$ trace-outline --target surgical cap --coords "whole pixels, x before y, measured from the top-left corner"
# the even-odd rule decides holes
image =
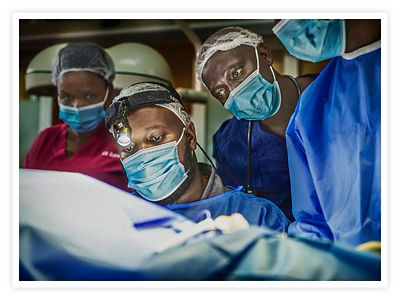
[[[238,47],[242,45],[247,45],[255,47],[261,42],[263,42],[263,37],[247,29],[240,27],[236,26],[234,27],[228,27],[221,29],[210,36],[203,44],[200,49],[198,57],[196,63],[196,71],[198,80],[204,84],[202,77],[203,68],[209,59],[215,52],[220,51],[226,51],[231,50]]]
[[[180,95],[174,96],[167,88],[160,84],[156,83],[145,82],[143,83],[139,83],[122,89],[118,96],[113,99],[113,103],[121,100],[120,99],[144,92],[159,91],[164,91],[169,93],[169,103],[154,104],[149,100],[148,106],[154,105],[165,108],[169,110],[177,116],[182,122],[185,126],[191,122],[190,117],[189,117],[180,101],[176,98]],[[140,106],[141,107],[145,106],[142,103]]]
[[[63,73],[73,71],[89,71],[97,74],[104,78],[107,82],[111,83],[115,76],[114,63],[110,57],[103,48],[94,43],[84,42],[86,43],[70,43],[59,51],[54,69],[52,75],[52,82],[55,86],[59,78]]]

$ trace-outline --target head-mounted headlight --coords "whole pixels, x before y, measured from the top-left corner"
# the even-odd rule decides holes
[[[131,135],[131,129],[128,122],[126,118],[122,118],[117,120],[116,121],[112,126],[113,133],[118,145],[124,147],[128,146],[132,144]]]

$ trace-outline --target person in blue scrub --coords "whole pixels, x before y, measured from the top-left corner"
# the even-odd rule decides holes
[[[201,47],[196,64],[196,70],[198,78],[216,99],[227,109],[233,113],[234,118],[225,121],[215,134],[213,138],[213,155],[216,160],[217,169],[224,183],[229,186],[244,185],[248,192],[271,200],[282,210],[289,219],[293,220],[291,203],[290,184],[285,137],[286,128],[290,118],[294,111],[300,94],[313,80],[315,76],[307,75],[294,78],[288,75],[282,75],[274,69],[271,52],[261,36],[251,31],[241,27],[226,27],[216,32],[207,39]]]
[[[240,212],[251,225],[265,226],[276,231],[286,231],[289,222],[281,210],[269,200],[260,198],[245,193],[239,189],[230,189],[224,186],[215,169],[208,165],[197,162],[195,151],[197,145],[194,125],[185,111],[178,94],[173,88],[160,83],[145,82],[135,84],[122,90],[107,109],[106,116],[106,124],[116,139],[122,163],[126,172],[129,186],[145,199],[162,205],[191,219],[197,219],[203,211],[208,210],[211,218]]]
[[[327,238],[331,240],[353,246],[370,241],[381,241],[381,187],[380,182],[381,156],[381,71],[380,20],[281,20],[272,29],[291,54],[301,59],[315,62],[332,58],[326,67],[317,78],[302,94],[287,129],[286,138],[292,194],[293,211],[295,220],[289,227],[289,233],[303,234],[309,237]]]

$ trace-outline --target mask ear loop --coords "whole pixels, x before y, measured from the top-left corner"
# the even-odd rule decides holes
[[[257,65],[257,72],[259,75],[259,58],[258,53],[257,46],[255,46],[255,50]]]
[[[274,82],[277,81],[275,75],[274,71],[272,67],[272,65],[269,65],[271,72],[273,76]]]
[[[186,129],[186,125],[183,129],[182,133],[180,137],[176,143],[176,146],[180,143],[184,135]]]
[[[216,169],[216,168],[214,164],[210,158],[207,154],[205,150],[201,147],[199,143],[196,140],[196,144],[203,153],[214,169],[215,171]],[[195,152],[195,150],[192,150],[192,155],[194,158]]]
[[[105,97],[104,96],[102,103],[103,101],[103,104],[106,102],[109,92],[110,87],[108,85],[107,87]]]
[[[255,47],[255,51],[257,64],[257,71],[259,75],[259,59],[257,47]],[[274,82],[277,81],[276,78],[275,74],[273,70],[272,65],[269,65],[274,81]]]
[[[210,158],[207,154],[205,150],[201,147],[199,143],[196,140],[196,144],[200,149],[206,157],[214,169],[216,170],[216,168],[214,164]],[[176,144],[177,145],[178,145],[182,138],[186,129],[186,125],[185,128],[184,127],[183,132],[180,138]],[[192,155],[194,158],[195,151],[196,150],[192,150]]]

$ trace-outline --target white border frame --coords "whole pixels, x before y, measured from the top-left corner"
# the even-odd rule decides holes
[[[388,207],[388,102],[388,13],[326,12],[298,13],[277,12],[273,13],[266,12],[248,13],[231,12],[227,13],[215,12],[200,13],[186,12],[152,12],[130,13],[109,13],[101,12],[97,13],[85,12],[62,13],[58,12],[19,12],[12,15],[12,143],[12,149],[19,149],[19,52],[19,19],[157,19],[269,19],[310,18],[314,17],[323,18],[381,19],[382,39],[382,58],[381,73],[382,77],[381,94],[381,130],[381,189],[382,235],[381,281],[272,281],[190,281],[45,281],[19,281],[19,243],[18,238],[19,202],[18,153],[12,153],[12,247],[11,251],[12,257],[12,285],[16,288],[125,288],[142,288],[146,289],[163,288],[256,288],[365,288],[388,288],[388,282]]]

